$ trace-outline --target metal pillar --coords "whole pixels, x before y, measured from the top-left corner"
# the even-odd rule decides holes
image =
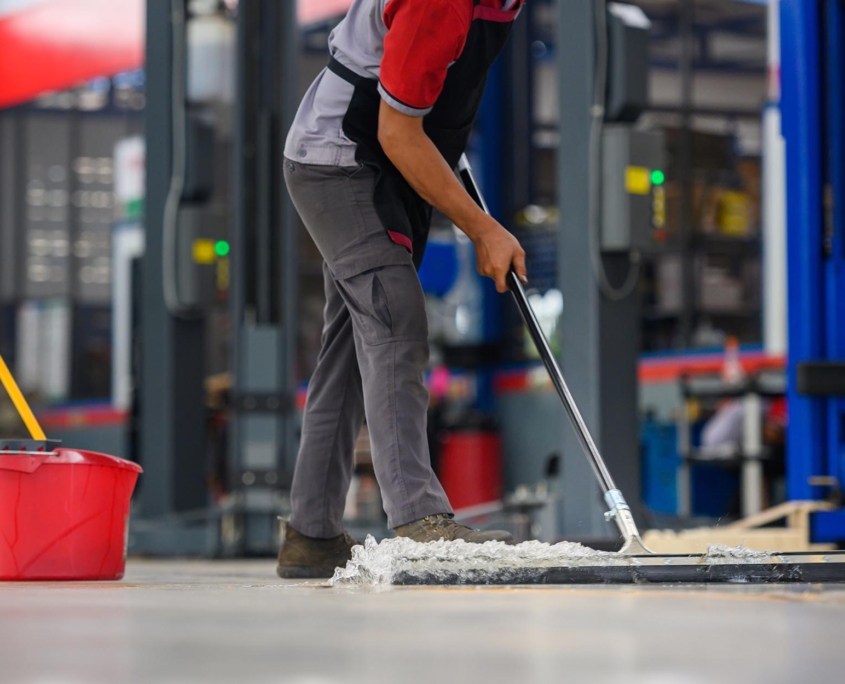
[[[780,17],[779,0],[770,0],[768,10],[768,95],[762,118],[763,142],[763,212],[762,219],[763,241],[763,301],[764,347],[767,353],[773,355],[785,355],[787,348],[787,284],[785,276],[787,272],[785,179],[785,146],[782,134],[780,80]]]
[[[558,194],[562,217],[558,248],[558,275],[566,306],[561,328],[563,370],[586,422],[617,481],[618,487],[632,498],[631,507],[639,517],[639,431],[637,415],[638,294],[634,293],[621,301],[612,302],[601,296],[591,265],[591,241],[587,227],[590,223],[589,184],[591,115],[595,77],[594,9],[591,2],[558,2],[557,53],[560,88],[560,144],[558,158]],[[561,532],[568,537],[604,537],[613,533],[603,518],[604,504],[589,467],[583,459],[575,432],[566,427],[563,440],[563,523]],[[622,281],[629,266],[627,255],[604,255],[604,263],[609,279],[615,284]]]
[[[788,376],[789,426],[787,438],[787,490],[791,499],[820,499],[841,488],[845,477],[845,361],[845,212],[845,135],[843,131],[845,55],[841,44],[845,31],[845,8],[838,1],[781,0],[781,41],[783,133],[786,141],[788,306],[789,335]],[[824,542],[845,541],[845,509],[814,515],[813,541]]]
[[[505,198],[503,202],[504,220],[511,221],[518,211],[531,203],[533,199],[533,173],[534,169],[533,154],[533,96],[532,42],[534,5],[528,2],[523,8],[519,20],[515,22],[507,45],[502,56],[504,85],[507,95],[501,102],[504,109],[504,129],[510,133],[505,139],[503,146],[503,158],[499,163],[504,165],[505,175],[502,189]]]
[[[787,480],[789,498],[803,500],[814,498],[809,478],[822,473],[826,423],[822,398],[803,396],[797,392],[796,366],[799,360],[823,358],[824,344],[821,324],[823,313],[822,283],[819,267],[823,238],[821,132],[821,90],[818,42],[820,29],[817,3],[801,0],[781,0],[782,92],[782,116],[787,158],[787,200],[788,332],[789,360],[788,374],[789,430],[787,436],[788,459]]]
[[[826,77],[826,119],[827,141],[825,215],[824,260],[826,359],[845,364],[845,45],[845,6],[838,0],[826,0],[825,42],[827,50]],[[826,446],[826,470],[829,476],[836,478],[841,489],[845,480],[845,388],[840,388],[840,394],[826,398],[828,432]],[[838,540],[845,540],[845,519],[841,519]]]
[[[297,450],[295,400],[298,296],[296,291],[298,280],[296,218],[283,181],[284,142],[298,103],[296,63],[298,44],[295,3],[279,3],[274,0],[256,0],[240,3],[238,19],[238,96],[235,153],[236,224],[232,252],[234,261],[231,306],[233,326],[233,403],[228,490],[233,493],[234,507],[224,520],[224,551],[229,554],[268,553],[276,548],[276,514],[288,512],[285,497],[292,476]]]
[[[682,296],[681,300],[683,304],[680,314],[680,337],[684,347],[691,346],[693,330],[696,323],[694,315],[696,308],[696,293],[694,269],[693,240],[695,231],[692,198],[692,170],[693,142],[691,110],[692,106],[694,48],[695,44],[694,28],[694,9],[693,0],[680,0],[679,30],[680,52],[679,66],[681,89],[681,122],[678,166],[680,171],[681,193],[681,223],[680,227],[682,251],[681,258]]]
[[[162,286],[163,277],[162,236],[164,207],[169,188],[172,152],[171,47],[172,41],[171,2],[150,2],[147,7],[146,116],[146,249],[142,270],[142,362],[140,392],[142,426],[140,452],[145,473],[140,486],[141,516],[157,516],[207,505],[204,453],[203,324],[200,319],[188,320],[175,317],[166,309]]]

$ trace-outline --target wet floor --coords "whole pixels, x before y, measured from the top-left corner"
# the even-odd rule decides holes
[[[327,588],[278,581],[271,561],[219,562],[130,561],[124,582],[83,584],[0,584],[0,682],[52,684],[225,682],[306,684],[450,682],[541,682],[666,684],[839,682],[845,677],[845,587],[739,587],[699,588],[635,587],[465,589],[409,588],[372,591]]]

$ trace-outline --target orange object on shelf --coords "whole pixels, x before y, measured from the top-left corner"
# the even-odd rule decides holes
[[[726,339],[721,374],[723,381],[728,384],[737,384],[743,381],[746,377],[740,358],[740,351],[738,341],[736,337],[731,336]]]

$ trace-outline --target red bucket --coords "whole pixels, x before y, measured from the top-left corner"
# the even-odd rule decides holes
[[[118,458],[98,453],[68,449],[59,449],[50,453],[0,453],[0,580],[115,580],[124,577],[130,499],[141,469],[137,464]]]
[[[478,430],[449,431],[443,440],[440,459],[440,481],[454,509],[458,510],[496,501],[502,499],[502,465],[500,439],[496,433]]]

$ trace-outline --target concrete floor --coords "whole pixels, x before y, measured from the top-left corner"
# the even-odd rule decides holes
[[[767,588],[677,589],[658,587],[343,590],[283,582],[275,578],[271,561],[217,562],[133,561],[123,582],[84,584],[0,584],[0,684],[54,684],[226,682],[304,684],[450,682],[539,682],[667,684],[845,682],[845,588]]]

